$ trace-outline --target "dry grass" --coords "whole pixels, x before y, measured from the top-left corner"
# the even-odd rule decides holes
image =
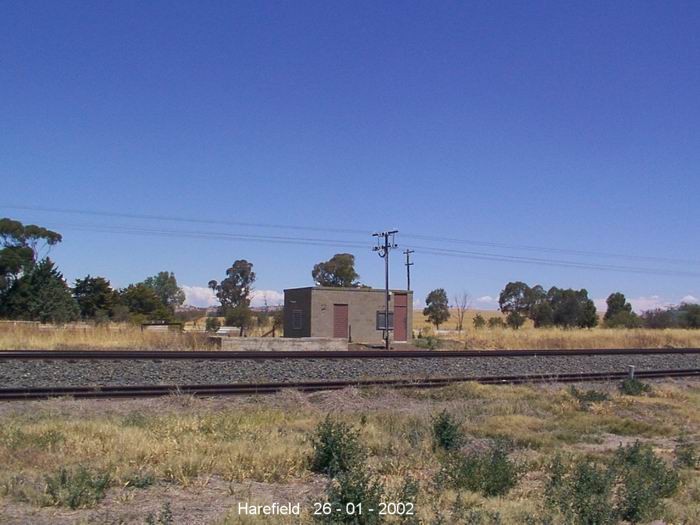
[[[443,348],[492,349],[563,349],[586,348],[679,348],[700,347],[700,330],[669,329],[665,330],[633,329],[577,329],[567,330],[555,328],[537,329],[528,326],[519,330],[503,329],[474,329],[472,325],[467,325],[467,329],[460,333],[440,330],[439,338],[446,340]],[[49,325],[19,324],[0,322],[0,350],[25,349],[155,349],[188,350],[211,350],[207,335],[201,332],[158,332],[142,331],[140,327],[126,324],[117,324],[93,326],[89,325],[67,325],[62,327]],[[425,322],[422,329],[427,336],[434,333]],[[420,326],[421,320],[416,316],[415,329]]]
[[[195,509],[177,509],[175,523],[259,523],[255,518],[245,520],[235,513],[235,501],[302,501],[323,497],[324,479],[308,471],[309,435],[328,412],[354,426],[369,451],[369,468],[392,488],[408,474],[420,481],[424,489],[418,506],[427,523],[433,523],[436,513],[447,513],[457,497],[453,490],[430,490],[438,464],[431,440],[431,417],[445,408],[461,422],[470,443],[476,444],[503,437],[515,444],[514,457],[524,465],[527,473],[507,497],[486,497],[466,492],[462,497],[483,510],[499,511],[503,524],[523,523],[525,516],[541,510],[543,465],[555,452],[608,457],[620,443],[642,438],[670,462],[678,437],[700,441],[700,382],[656,382],[651,396],[629,397],[619,395],[613,385],[596,385],[611,397],[584,410],[566,388],[555,386],[487,386],[469,383],[426,391],[355,390],[308,394],[288,392],[276,396],[206,400],[182,396],[154,400],[26,402],[0,405],[0,504],[14,505],[14,512],[31,514],[33,523],[64,523],[48,510],[41,510],[44,476],[63,466],[73,468],[81,465],[96,473],[109,473],[112,481],[110,496],[96,506],[100,512],[109,512],[113,519],[128,511],[133,513],[137,501],[149,501],[150,509],[163,504],[163,487],[177,488],[179,495],[208,494],[208,500],[221,502],[222,511],[210,520],[195,519]],[[682,472],[684,483],[663,514],[667,522],[689,523],[700,514],[700,471],[687,469]],[[152,477],[155,485],[141,489],[132,488],[135,482]],[[71,514],[69,524],[94,511],[86,510]],[[308,523],[308,516],[289,523]],[[269,519],[267,523],[287,523],[281,519]]]
[[[84,325],[71,325],[61,326],[0,322],[0,350],[27,349],[31,350],[38,349],[56,350],[65,349],[158,349],[181,350],[210,350],[211,346],[208,341],[207,335],[203,333],[177,332],[156,332],[144,330],[137,326],[126,324]]]

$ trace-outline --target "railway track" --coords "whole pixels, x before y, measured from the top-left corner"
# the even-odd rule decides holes
[[[485,384],[563,383],[622,380],[630,376],[625,372],[613,372],[597,373],[588,373],[548,375],[524,375],[473,377],[467,378],[428,378],[411,380],[399,379],[347,381],[297,382],[273,383],[232,384],[200,385],[154,385],[132,386],[68,387],[42,388],[18,388],[0,389],[0,401],[33,400],[57,397],[88,398],[130,398],[166,396],[176,394],[184,394],[201,396],[244,395],[271,394],[287,389],[292,389],[304,392],[335,390],[351,387],[430,388],[442,387],[451,384],[470,381]],[[635,377],[644,379],[700,377],[700,369],[675,369],[673,370],[647,370],[635,372]]]
[[[687,348],[629,349],[582,349],[560,350],[468,350],[460,351],[420,350],[376,350],[372,349],[340,351],[188,351],[154,350],[22,350],[0,351],[0,363],[4,360],[51,360],[56,361],[77,359],[102,360],[196,360],[237,359],[260,360],[295,358],[316,359],[427,358],[499,357],[568,356],[601,355],[700,354],[700,348]]]

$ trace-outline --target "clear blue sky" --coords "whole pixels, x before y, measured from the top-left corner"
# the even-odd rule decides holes
[[[510,280],[587,289],[597,299],[619,289],[632,298],[676,302],[686,295],[700,297],[699,197],[700,189],[700,6],[697,2],[139,2],[0,2],[0,215],[54,227],[66,238],[51,254],[70,281],[87,273],[107,276],[119,287],[165,269],[175,272],[182,285],[204,286],[239,257],[253,261],[261,290],[309,285],[311,265],[341,250],[354,252],[363,283],[383,285],[383,263],[370,249],[372,238],[360,233],[290,230],[224,224],[184,223],[15,209],[10,206],[56,208],[366,231],[396,227],[401,248],[412,245],[599,264],[660,268],[697,275],[654,275],[434,255],[416,250],[413,282],[418,299],[437,286],[476,297],[493,296]],[[223,232],[231,234],[326,238],[340,244],[334,247],[85,231],[75,225]],[[408,234],[438,236],[507,244],[685,259],[693,262],[634,260],[418,240]],[[392,286],[405,285],[399,250],[392,260]],[[367,243],[367,249],[341,246],[346,241]]]

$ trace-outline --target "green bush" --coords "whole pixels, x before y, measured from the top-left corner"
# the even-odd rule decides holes
[[[509,459],[506,449],[502,444],[497,444],[485,451],[477,452],[471,452],[466,454],[456,453],[449,454],[443,461],[443,465],[439,475],[439,482],[445,482],[449,486],[456,489],[465,489],[475,492],[479,492],[485,496],[497,496],[506,494],[518,481],[520,474],[520,468]]]
[[[457,423],[453,416],[449,414],[446,410],[444,410],[432,419],[432,424],[433,444],[435,449],[454,450],[460,447],[463,441],[463,435],[459,423]]]
[[[677,460],[675,462],[676,466],[684,468],[695,468],[699,463],[700,458],[697,451],[695,444],[689,442],[681,439],[675,448],[674,452]]]
[[[384,522],[384,516],[379,514],[380,504],[384,499],[385,490],[383,484],[378,480],[362,465],[356,465],[355,467],[340,473],[336,479],[330,483],[326,491],[327,501],[330,505],[330,513],[326,515],[316,515],[316,520],[321,523],[328,524],[372,525]],[[370,513],[369,508],[375,510]],[[341,508],[341,512],[335,511]]]
[[[218,318],[214,317],[207,317],[206,319],[205,326],[205,330],[208,332],[216,332],[220,329],[221,325],[221,324]]]
[[[363,462],[366,455],[364,448],[359,443],[357,431],[348,425],[340,421],[335,421],[329,415],[320,423],[311,439],[313,451],[311,459],[311,471],[327,474],[332,478],[340,473],[349,471]]]
[[[579,390],[574,386],[569,387],[569,392],[579,403],[579,405],[582,410],[588,410],[592,403],[607,401],[609,400],[609,395],[604,392],[600,392],[591,389],[584,391]]]
[[[622,520],[632,523],[652,520],[659,517],[662,499],[670,496],[678,489],[679,477],[675,471],[667,467],[661,459],[654,454],[650,446],[637,442],[630,446],[618,448],[610,465],[604,465],[583,458],[566,467],[558,456],[549,467],[549,479],[546,486],[545,498],[550,507],[558,509],[565,518],[565,522],[575,525],[604,525],[616,523]]]
[[[414,341],[414,345],[419,348],[422,348],[432,350],[439,348],[442,342],[436,337],[428,335],[430,336],[420,338],[415,340]]]
[[[620,486],[618,508],[618,514],[622,519],[635,523],[645,520],[654,518],[653,511],[659,508],[661,499],[671,496],[677,489],[679,482],[678,474],[664,464],[663,460],[656,456],[650,446],[636,442],[628,447],[620,447],[616,452],[612,468],[616,471]]]
[[[614,478],[613,473],[608,469],[586,460],[579,460],[568,469],[563,465],[561,458],[557,456],[549,467],[549,478],[545,491],[545,499],[549,506],[558,509],[565,518],[565,522],[574,525],[606,525],[616,523],[616,515],[611,501]]]
[[[483,328],[487,323],[484,317],[479,313],[477,313],[474,317],[472,323],[473,321],[474,328],[478,330]]]
[[[628,378],[623,381],[620,386],[620,392],[624,395],[634,396],[638,396],[644,393],[649,393],[651,389],[650,385],[642,382],[635,378]]]
[[[111,480],[109,474],[94,474],[81,466],[74,470],[62,468],[56,473],[45,477],[48,505],[65,506],[74,509],[93,506],[103,498]]]

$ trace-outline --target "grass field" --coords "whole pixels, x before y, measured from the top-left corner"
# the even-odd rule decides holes
[[[565,523],[564,510],[546,504],[545,492],[552,475],[548,466],[559,453],[567,465],[586,459],[599,470],[613,463],[619,447],[640,440],[661,462],[643,467],[672,470],[679,483],[671,495],[654,504],[642,523],[662,518],[666,523],[693,524],[700,514],[700,472],[689,459],[700,438],[700,382],[668,382],[652,384],[652,391],[640,396],[620,395],[614,385],[596,385],[593,393],[556,386],[488,386],[465,384],[427,391],[353,390],[312,394],[289,392],[267,397],[200,399],[184,396],[148,400],[19,402],[0,405],[0,523],[66,524],[71,523],[204,523],[221,524],[260,523],[312,523],[312,501],[324,501],[330,489],[326,476],[311,471],[312,436],[327,414],[355,430],[358,445],[366,452],[366,459],[357,459],[361,471],[383,487],[386,501],[406,497],[405,480],[415,480],[412,497],[423,524],[478,523],[490,524]],[[488,471],[505,478],[504,464],[514,466],[513,486],[496,496],[479,489],[465,489],[450,481],[450,458],[478,454],[501,442],[508,455]],[[242,503],[299,502],[305,511],[300,519],[240,517],[236,505]],[[433,433],[435,417],[444,410],[459,426],[459,449],[449,454],[436,446]],[[616,486],[612,502],[624,496],[623,486]],[[365,485],[357,497],[372,500]],[[645,477],[635,487],[652,482]],[[607,504],[594,498],[600,508]]]
[[[484,328],[477,330],[469,323],[465,323],[466,329],[460,333],[448,330],[439,332],[438,348],[465,349],[559,349],[582,348],[656,348],[673,347],[677,348],[700,347],[700,330],[669,329],[665,330],[633,329],[607,329],[603,328],[566,330],[557,328],[537,329],[526,327],[516,330],[499,328],[493,329]],[[0,350],[23,349],[157,349],[194,350],[213,349],[204,332],[149,332],[132,325],[114,325],[54,327],[0,322]],[[414,324],[414,333],[420,329],[427,336],[435,333],[417,314]]]

